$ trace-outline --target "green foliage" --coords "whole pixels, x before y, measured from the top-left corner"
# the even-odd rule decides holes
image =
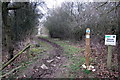
[[[47,20],[44,25],[46,26],[44,27],[47,27],[49,31],[51,37],[55,38],[66,39],[70,38],[71,37],[70,33],[71,35],[71,27],[69,25],[69,18],[70,18],[69,14],[68,14],[63,10],[65,9],[59,8],[58,7],[57,12],[50,13],[53,14],[47,18]]]
[[[39,22],[38,19],[38,18],[42,18],[43,15],[42,12],[39,11],[39,15],[38,12],[37,3],[33,2],[32,3],[28,2],[15,2],[11,3],[6,3],[9,4],[5,7],[7,7],[8,14],[6,11],[6,15],[5,14],[1,16],[3,16],[3,24],[4,22],[3,31],[4,35],[8,35],[6,31],[7,31],[8,28],[4,28],[7,26],[5,25],[9,25],[9,31],[8,29],[9,32],[10,32],[11,36],[10,36],[12,41],[16,43],[17,41],[26,40],[24,39],[29,38],[34,34],[36,34],[36,30]],[[3,37],[4,43],[5,44],[6,37]],[[7,20],[6,17],[4,16],[8,15],[7,19],[8,18]],[[1,4],[3,5],[7,4],[5,3]],[[40,1],[39,3],[41,3]],[[4,8],[3,9],[4,11]]]
[[[86,70],[82,70],[87,74],[90,74],[91,72],[92,71],[85,69]]]
[[[37,25],[39,24],[37,24],[38,22],[38,17],[39,17],[37,9],[36,3],[31,3],[28,2],[24,3],[12,3],[15,5],[23,5],[25,6],[21,8],[13,11],[10,13],[13,15],[10,16],[11,18],[12,23],[11,24],[12,30],[14,31],[13,36],[14,36],[14,40],[17,41],[25,39],[25,37],[31,36],[32,32],[33,34],[35,30]]]
[[[85,29],[83,28],[84,29],[80,29],[80,27],[75,27],[73,33],[75,41],[76,40],[81,40],[82,39],[84,34],[85,34]]]

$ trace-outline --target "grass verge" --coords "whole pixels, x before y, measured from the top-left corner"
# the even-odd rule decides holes
[[[67,71],[69,72],[64,72],[67,74],[65,75],[66,74],[62,75],[70,78],[78,78],[80,73],[82,73],[83,72],[81,68],[82,68],[81,65],[85,63],[85,59],[84,54],[80,53],[82,52],[86,49],[83,47],[79,47],[76,45],[70,45],[69,43],[70,41],[61,40],[57,39],[49,39],[52,41],[56,43],[62,47],[64,48],[64,54],[68,59],[67,63],[66,64],[66,65],[61,66],[64,67],[69,70]],[[90,57],[90,61],[93,61],[92,57],[91,59]]]

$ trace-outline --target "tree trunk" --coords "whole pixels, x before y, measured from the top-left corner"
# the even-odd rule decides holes
[[[12,37],[11,28],[8,22],[8,12],[7,8],[9,3],[8,2],[4,3],[3,1],[2,6],[2,17],[3,23],[5,30],[5,34],[6,42],[7,46],[6,44],[8,55],[8,60],[12,58],[13,56],[13,50],[14,50],[12,42]]]

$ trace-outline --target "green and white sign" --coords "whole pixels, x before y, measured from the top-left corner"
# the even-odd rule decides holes
[[[116,35],[105,35],[105,45],[116,45]]]

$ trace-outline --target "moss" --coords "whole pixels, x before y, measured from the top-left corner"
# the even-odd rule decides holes
[[[42,51],[42,50],[37,48],[33,48],[29,51],[36,53],[37,51],[37,53]]]

